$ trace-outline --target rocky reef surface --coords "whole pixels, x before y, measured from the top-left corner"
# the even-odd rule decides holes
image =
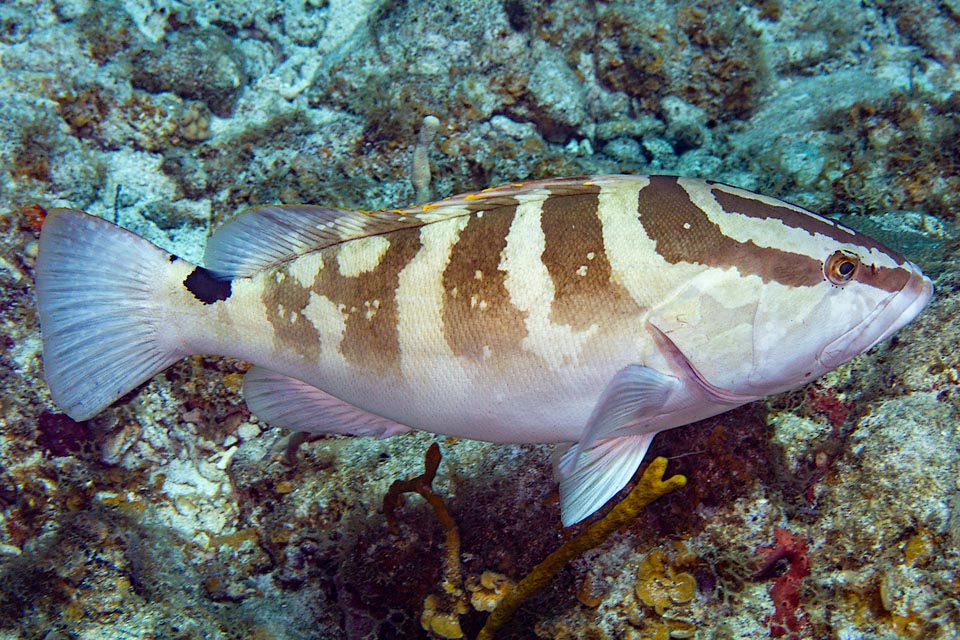
[[[421,638],[424,602],[443,580],[444,531],[425,502],[411,496],[395,511],[399,533],[389,528],[381,504],[393,480],[420,474],[430,434],[401,435],[386,440],[329,438],[306,442],[291,457],[286,433],[256,421],[239,394],[245,363],[198,355],[179,363],[92,420],[77,424],[56,410],[42,381],[39,330],[31,291],[38,235],[46,209],[64,205],[104,216],[191,260],[199,260],[208,231],[249,205],[283,202],[370,209],[408,204],[428,187],[436,198],[519,179],[590,173],[673,173],[721,180],[825,212],[906,252],[935,280],[937,294],[925,313],[890,340],[805,388],[658,437],[651,450],[689,480],[599,546],[575,560],[518,611],[500,638],[954,638],[960,634],[960,424],[957,219],[960,201],[960,1],[793,2],[498,0],[433,1],[329,0],[190,3],[180,0],[11,0],[0,4],[0,541],[0,638]],[[461,568],[467,578],[491,571],[516,581],[572,535],[561,528],[548,446],[503,446],[440,438],[443,460],[433,484],[459,528]],[[439,119],[433,145],[421,147],[419,174],[411,169],[423,118]],[[487,614],[470,609],[459,620],[466,637],[476,637]]]

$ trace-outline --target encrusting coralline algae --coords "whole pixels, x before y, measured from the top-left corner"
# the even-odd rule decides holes
[[[893,338],[807,387],[659,436],[651,446],[688,485],[656,502],[602,546],[572,563],[496,637],[769,637],[780,616],[774,590],[783,576],[798,576],[795,637],[948,638],[957,634],[957,450],[956,219],[958,182],[956,135],[957,10],[952,3],[885,3],[883,7],[770,2],[730,3],[458,3],[324,2],[261,4],[91,3],[82,0],[0,6],[3,97],[0,101],[2,368],[4,383],[0,463],[0,632],[7,637],[274,637],[420,637],[423,599],[441,585],[443,535],[425,504],[413,499],[398,510],[404,535],[392,537],[379,507],[392,481],[418,474],[431,437],[414,433],[385,440],[329,438],[301,445],[295,466],[282,462],[284,433],[252,418],[239,395],[245,363],[198,356],[181,362],[79,428],[59,416],[42,381],[32,275],[42,211],[69,205],[113,220],[187,259],[199,260],[207,231],[250,205],[301,202],[367,209],[404,205],[415,200],[409,168],[424,115],[435,115],[441,124],[429,153],[434,198],[526,178],[607,173],[669,173],[713,179],[845,216],[844,223],[904,251],[933,278],[938,293],[923,315]],[[546,447],[440,439],[445,461],[433,484],[458,524],[465,573],[496,572],[518,580],[563,542]],[[697,582],[693,598],[656,609],[639,595],[654,557],[668,580]],[[809,576],[787,559],[774,576],[760,573],[766,552],[788,537],[805,551]],[[194,84],[167,85],[136,59],[193,71]],[[464,615],[463,631],[475,637],[487,613]]]

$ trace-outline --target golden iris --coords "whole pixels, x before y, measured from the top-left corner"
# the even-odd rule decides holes
[[[854,279],[861,262],[859,257],[855,254],[846,251],[838,250],[831,255],[825,263],[824,268],[825,275],[830,282],[836,285],[843,285]]]

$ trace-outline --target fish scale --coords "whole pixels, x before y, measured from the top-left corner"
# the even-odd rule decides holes
[[[86,419],[179,358],[192,353],[226,354],[255,364],[243,383],[250,409],[269,424],[301,431],[384,437],[412,430],[497,442],[554,442],[569,445],[558,463],[563,523],[571,524],[592,514],[629,481],[655,434],[808,382],[883,340],[916,316],[932,295],[932,284],[913,263],[872,239],[794,205],[715,182],[670,176],[597,176],[516,183],[410,208],[368,213],[307,206],[264,206],[237,217],[210,236],[203,267],[191,264],[99,218],[68,209],[51,212],[42,231],[37,268],[37,297],[43,334],[45,375],[55,402],[74,419]]]

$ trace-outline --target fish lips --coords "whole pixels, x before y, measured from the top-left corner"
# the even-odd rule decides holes
[[[817,360],[826,370],[830,370],[865,351],[889,337],[916,317],[928,303],[933,294],[933,286],[931,281],[913,262],[908,262],[903,265],[909,267],[912,273],[904,287],[881,302],[862,321],[827,345],[819,352]]]

